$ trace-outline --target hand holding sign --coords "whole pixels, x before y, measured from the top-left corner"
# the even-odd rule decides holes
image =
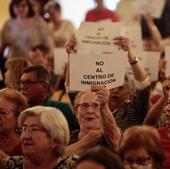
[[[76,53],[77,51],[75,47],[77,44],[77,40],[75,36],[76,35],[73,35],[70,40],[66,43],[65,48],[68,54],[72,53]]]

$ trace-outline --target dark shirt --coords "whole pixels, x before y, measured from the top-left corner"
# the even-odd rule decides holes
[[[124,131],[126,129],[131,126],[138,125],[142,125],[145,117],[148,111],[149,105],[149,104],[150,86],[143,90],[138,90],[136,91],[136,95],[131,102],[127,103],[126,103],[119,109],[115,112],[113,114],[117,124],[119,128]]]

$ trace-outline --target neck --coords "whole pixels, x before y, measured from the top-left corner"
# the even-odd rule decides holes
[[[34,100],[29,102],[30,106],[32,106],[43,105],[45,100],[48,98],[47,96],[45,97],[39,97]]]
[[[12,133],[7,135],[1,134],[0,135],[0,149],[7,153],[8,153],[14,149],[14,147],[18,145],[20,141],[20,138],[18,134],[16,133]]]
[[[18,138],[19,138],[19,136],[14,130],[13,132],[7,133],[0,133],[0,143],[4,143],[4,141],[7,142],[9,142]]]
[[[103,2],[97,4],[97,9],[101,9],[105,8]]]
[[[57,29],[61,26],[62,20],[54,20],[53,22],[56,29]]]

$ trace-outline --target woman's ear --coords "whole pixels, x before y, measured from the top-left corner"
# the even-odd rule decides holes
[[[51,142],[51,144],[50,144],[53,150],[55,148],[59,145],[59,141],[57,139],[53,139],[52,137]]]

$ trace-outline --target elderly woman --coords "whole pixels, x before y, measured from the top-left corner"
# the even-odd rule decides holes
[[[120,155],[127,169],[145,169],[143,168],[152,169],[160,169],[162,163],[164,159],[164,155],[160,140],[159,134],[155,128],[147,126],[135,126],[128,128],[125,132],[121,141],[119,152]]]
[[[23,154],[24,156],[11,157],[4,160],[4,169],[11,169],[15,168],[22,169],[51,169],[64,168],[66,169],[71,167],[65,164],[67,160],[60,161],[59,157],[62,155],[65,147],[68,144],[70,136],[68,124],[63,114],[56,108],[39,106],[34,106],[36,107],[29,108],[22,112],[19,117],[19,123],[21,127],[21,142]]]
[[[18,129],[18,117],[21,111],[22,111],[28,107],[28,104],[25,97],[20,93],[17,90],[8,88],[5,88],[0,90],[0,149],[9,155],[20,155],[22,154],[20,142],[20,135]]]
[[[80,130],[76,130],[72,133],[71,137],[70,144],[65,150],[65,154],[80,154],[92,147],[98,144],[101,144],[109,148],[113,151],[116,151],[118,147],[121,137],[121,133],[118,127],[117,126],[113,116],[108,106],[109,92],[103,87],[93,87],[92,91],[82,92],[80,92],[77,96],[75,100],[75,109],[76,117],[78,121],[80,128]]]

